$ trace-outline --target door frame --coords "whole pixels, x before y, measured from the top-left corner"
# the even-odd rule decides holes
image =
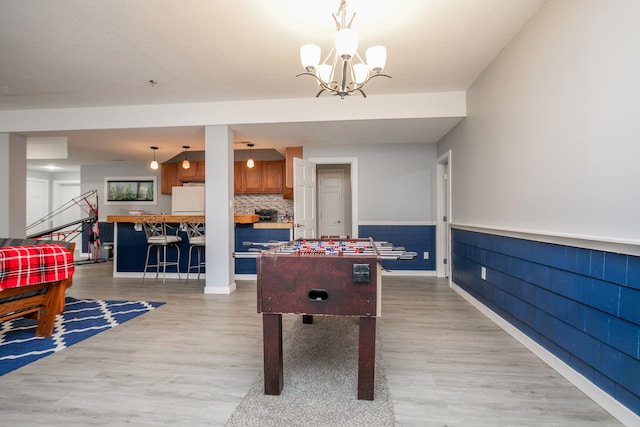
[[[359,238],[358,207],[358,157],[311,157],[306,160],[308,160],[317,164],[331,164],[342,165],[346,164],[350,165],[350,175],[351,197],[351,227],[352,229],[350,235],[353,238]]]
[[[436,165],[436,277],[448,277],[451,284],[451,252],[450,225],[452,221],[452,156],[450,149],[438,157]],[[447,263],[443,262],[446,258]],[[443,217],[447,218],[446,222]]]

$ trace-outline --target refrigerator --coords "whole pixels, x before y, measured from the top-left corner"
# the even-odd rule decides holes
[[[205,186],[174,186],[172,189],[172,215],[205,215]]]

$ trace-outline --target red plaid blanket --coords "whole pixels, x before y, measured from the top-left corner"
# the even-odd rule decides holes
[[[72,276],[74,272],[73,256],[71,252],[62,245],[52,244],[43,244],[45,245],[0,247],[0,291],[9,288],[27,286],[41,283],[61,281]]]

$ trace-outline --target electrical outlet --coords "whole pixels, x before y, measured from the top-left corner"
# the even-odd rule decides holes
[[[425,260],[428,260],[429,258],[429,252],[424,252],[424,254],[423,255]]]
[[[486,267],[482,266],[481,269],[481,278],[482,280],[486,280]]]

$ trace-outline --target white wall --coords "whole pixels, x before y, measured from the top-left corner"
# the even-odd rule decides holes
[[[410,222],[418,222],[422,223],[435,221],[435,179],[436,145],[424,144],[357,145],[344,146],[332,145],[322,145],[304,146],[303,151],[304,158],[351,157],[358,157],[358,175],[359,222],[377,222],[390,221],[395,223]]]
[[[25,236],[26,220],[26,138],[19,135],[0,133],[0,200],[4,201],[0,205],[0,237],[10,237],[21,238]]]
[[[637,117],[640,94],[640,2],[633,0],[558,0],[547,2],[470,88],[467,99],[468,117],[439,143],[439,153],[452,148],[453,223],[583,236],[640,243],[640,197],[637,187],[640,182],[640,121]]]
[[[99,221],[105,221],[108,215],[128,215],[129,210],[135,209],[136,210],[141,209],[148,213],[161,213],[170,214],[172,209],[171,204],[171,195],[160,195],[160,169],[154,171],[149,168],[147,163],[141,163],[137,164],[119,164],[107,166],[95,165],[81,167],[81,190],[83,194],[94,189],[98,190],[98,197]],[[155,205],[129,204],[105,205],[104,182],[104,177],[152,177],[157,176],[158,194],[158,203]]]

